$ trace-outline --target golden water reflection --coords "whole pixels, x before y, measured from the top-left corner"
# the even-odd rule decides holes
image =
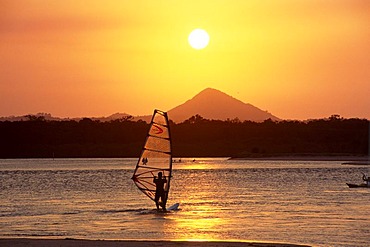
[[[174,213],[173,217],[171,216],[172,239],[182,241],[205,241],[218,240],[222,239],[223,229],[227,228],[230,224],[229,219],[226,215],[225,209],[228,208],[223,205],[222,197],[225,196],[224,184],[221,179],[209,179],[212,177],[210,167],[215,168],[216,164],[211,164],[205,160],[199,160],[191,161],[183,160],[182,163],[176,164],[177,169],[181,169],[186,166],[186,172],[183,178],[187,180],[186,184],[174,190],[172,196],[181,200],[180,211]],[[178,181],[174,180],[175,184]]]
[[[176,230],[176,236],[174,236],[174,240],[197,241],[205,241],[216,240],[220,239],[220,229],[223,225],[227,224],[227,221],[219,216],[218,210],[215,210],[209,206],[203,205],[198,207],[194,210],[190,210],[186,212],[182,213],[181,217],[174,217],[174,226]]]

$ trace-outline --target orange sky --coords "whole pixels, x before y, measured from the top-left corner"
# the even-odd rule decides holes
[[[0,116],[32,114],[44,112],[60,117],[107,116],[117,112],[124,112],[135,115],[151,114],[154,108],[169,110],[189,99],[205,88],[212,87],[285,119],[306,119],[327,117],[335,113],[345,117],[370,118],[370,27],[370,0],[284,0],[178,1],[170,0],[166,1],[60,0],[0,0]],[[194,28],[204,28],[210,35],[210,44],[203,50],[191,49],[186,38]]]

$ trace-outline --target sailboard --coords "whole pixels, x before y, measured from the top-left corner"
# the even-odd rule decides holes
[[[152,117],[149,130],[142,150],[132,177],[132,179],[141,192],[142,192],[152,200],[155,200],[156,185],[153,180],[161,171],[167,181],[164,185],[165,197],[159,201],[160,205],[166,205],[170,188],[170,183],[172,176],[172,147],[169,123],[167,113],[159,110],[154,110],[154,113]]]

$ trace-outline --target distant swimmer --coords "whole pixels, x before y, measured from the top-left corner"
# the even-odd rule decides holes
[[[163,211],[166,211],[166,194],[164,188],[164,184],[167,183],[166,177],[164,175],[162,178],[162,172],[158,172],[158,177],[154,176],[153,182],[156,184],[155,201],[158,212],[159,210],[159,205],[162,207]],[[159,203],[159,199],[161,199],[161,203]]]
[[[367,184],[367,186],[370,186],[370,177],[367,177],[366,174],[363,173],[363,177],[362,178],[365,184]]]

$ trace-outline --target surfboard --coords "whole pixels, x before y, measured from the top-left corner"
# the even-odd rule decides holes
[[[180,204],[180,203],[176,203],[166,209],[168,211],[175,211],[180,209],[178,209]]]

